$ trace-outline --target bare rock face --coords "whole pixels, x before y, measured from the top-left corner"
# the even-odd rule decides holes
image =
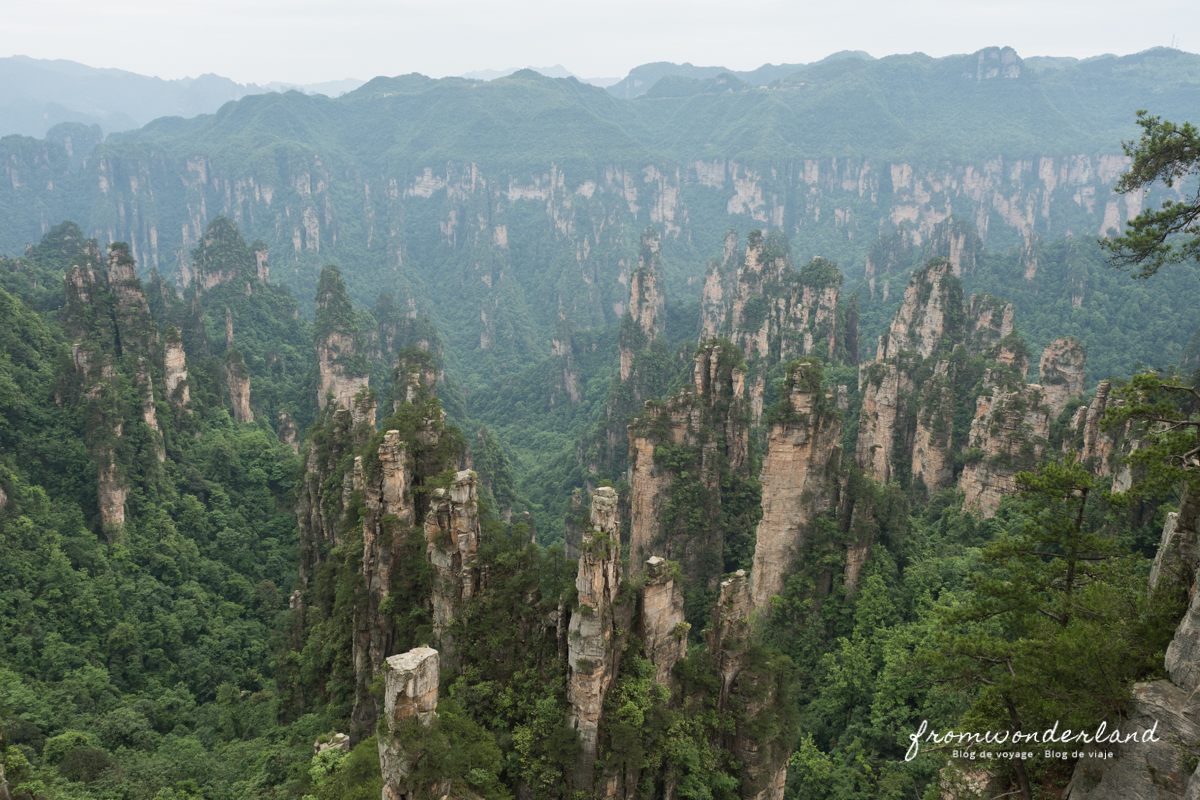
[[[434,637],[449,663],[453,663],[454,643],[448,629],[451,622],[459,613],[463,605],[479,592],[481,585],[481,575],[476,560],[480,539],[480,525],[475,472],[461,470],[448,490],[437,490],[424,524],[424,532],[427,545],[427,557],[435,570],[431,603]]]
[[[861,389],[863,398],[860,413],[860,425],[856,448],[856,463],[882,485],[888,483],[892,476],[897,427],[900,421],[900,405],[911,384],[908,372],[895,363],[875,362],[860,370]]]
[[[706,636],[709,653],[713,656],[721,682],[718,710],[726,714],[732,713],[735,722],[733,732],[725,734],[722,743],[742,765],[740,795],[748,800],[782,800],[789,753],[755,738],[752,732],[754,717],[776,701],[774,678],[770,673],[759,673],[749,667],[748,650],[751,636],[750,617],[753,607],[750,581],[742,569],[720,584],[720,598]]]
[[[1014,308],[1012,304],[1002,301],[990,294],[984,293],[971,296],[967,309],[967,340],[973,352],[980,352],[1011,335],[1014,331]]]
[[[961,334],[954,328],[955,312],[964,306],[961,287],[956,281],[947,280],[953,277],[953,267],[947,259],[933,261],[924,268],[913,273],[900,307],[887,333],[881,339],[877,361],[882,361],[904,350],[914,350],[924,359],[943,347],[943,338]]]
[[[1109,745],[1104,749],[1117,754],[1111,759],[1084,758],[1077,761],[1072,778],[1063,794],[1064,800],[1108,800],[1114,798],[1133,800],[1179,800],[1200,788],[1200,781],[1194,777],[1186,762],[1200,755],[1200,726],[1194,720],[1200,717],[1200,699],[1165,680],[1134,684],[1128,718],[1119,726],[1122,734],[1138,732],[1137,740],[1122,745]]]
[[[1045,349],[1041,357],[1039,368],[1040,375],[1039,382],[1044,388],[1045,400],[1050,412],[1050,419],[1055,420],[1062,413],[1071,397],[1083,397],[1086,361],[1086,354],[1081,344],[1074,338],[1054,339]]]
[[[1185,487],[1178,512],[1168,512],[1149,580],[1150,590],[1156,589],[1161,579],[1176,583],[1186,584],[1193,580],[1200,566],[1200,539],[1197,516],[1200,511],[1200,504],[1189,489]]]
[[[965,492],[964,507],[986,518],[994,515],[1003,496],[1016,492],[1015,477],[1018,471],[1034,468],[1044,454],[1049,433],[1049,411],[1043,401],[1042,387],[1036,384],[1027,384],[1008,391],[996,386],[990,395],[981,395],[978,399],[969,437],[968,461],[959,479],[959,486]]]
[[[965,274],[969,275],[974,272],[977,258],[983,251],[983,244],[973,224],[969,221],[959,217],[952,216],[934,226],[926,246],[927,254],[948,258],[955,276],[960,277]]]
[[[657,232],[649,226],[642,235],[638,267],[631,276],[629,311],[634,328],[640,337],[622,337],[620,348],[621,380],[628,380],[631,374],[633,355],[664,333],[666,320],[661,261],[661,246]]]
[[[1200,752],[1200,692],[1200,602],[1197,597],[1196,571],[1200,561],[1197,549],[1197,518],[1200,513],[1200,504],[1189,489],[1185,489],[1178,513],[1169,515],[1150,579],[1150,590],[1169,584],[1191,586],[1191,601],[1165,654],[1165,666],[1171,679],[1134,684],[1128,720],[1121,725],[1122,732],[1151,731],[1156,741],[1138,741],[1105,748],[1117,752],[1114,759],[1080,759],[1064,795],[1065,800],[1103,800],[1114,797],[1156,800],[1200,798],[1200,770],[1192,766]]]
[[[1111,384],[1107,381],[1101,381],[1089,406],[1079,408],[1072,419],[1070,436],[1064,437],[1063,450],[1075,449],[1079,460],[1099,477],[1113,477],[1113,491],[1124,491],[1129,488],[1132,477],[1129,466],[1122,462],[1122,457],[1138,446],[1138,442],[1130,437],[1131,427],[1130,422],[1118,428],[1103,431],[1101,424],[1108,410],[1121,402],[1118,398],[1111,398]]]
[[[290,413],[285,409],[280,409],[278,417],[278,435],[281,442],[291,448],[294,453],[298,453],[299,447],[295,422]]]
[[[593,494],[589,529],[583,535],[576,582],[578,605],[570,620],[568,639],[568,676],[567,697],[571,707],[570,724],[579,734],[583,746],[577,763],[575,786],[581,788],[593,786],[598,748],[598,729],[604,698],[615,677],[617,655],[614,639],[613,608],[620,582],[620,548],[616,492],[610,487],[601,487]]]
[[[119,536],[125,520],[125,503],[128,493],[128,483],[117,464],[111,447],[102,447],[92,456],[99,464],[97,486],[101,524],[110,544],[114,543]]]
[[[355,668],[360,688],[369,684],[370,677],[382,669],[385,656],[393,647],[392,630],[380,610],[388,595],[403,542],[398,534],[413,524],[416,512],[410,493],[411,476],[407,467],[407,449],[397,430],[387,431],[376,453],[379,464],[375,479],[363,482],[366,511],[362,522],[363,542],[362,572],[366,591],[365,605],[356,608],[356,615],[359,619],[353,644]],[[375,717],[375,702],[364,689],[356,699],[354,721],[368,731]]]
[[[656,555],[648,560],[645,568],[647,579],[642,588],[641,597],[641,612],[639,632],[647,659],[655,666],[655,682],[668,687],[673,683],[672,674],[675,664],[686,656],[688,627],[685,622],[682,588],[672,574],[669,563]]]
[[[927,497],[953,483],[954,473],[953,453],[951,440],[954,412],[953,377],[950,373],[950,362],[941,359],[935,366],[934,374],[923,386],[921,405],[918,415],[913,447],[911,472],[914,483],[919,480],[925,484]]]
[[[745,373],[728,344],[715,339],[697,352],[694,370],[694,385],[662,404],[647,404],[642,414],[629,426],[631,502],[630,553],[631,569],[636,575],[650,556],[657,555],[679,562],[692,586],[715,586],[721,571],[706,562],[705,553],[723,553],[723,532],[718,525],[707,526],[703,532],[680,533],[675,526],[664,527],[663,515],[671,499],[671,490],[676,468],[662,462],[658,448],[680,448],[695,463],[696,470],[686,469],[690,478],[703,484],[706,501],[718,509],[720,501],[720,478],[722,462],[733,473],[745,476],[748,469],[749,435],[749,410],[746,400]]]
[[[250,379],[249,372],[241,355],[234,349],[227,352],[226,356],[225,371],[226,379],[229,389],[232,408],[234,418],[240,423],[252,422],[254,417],[250,404]]]
[[[717,665],[718,673],[721,679],[720,706],[726,705],[733,682],[745,665],[746,661],[744,646],[750,631],[749,621],[753,606],[751,584],[744,570],[740,570],[721,583],[718,605],[714,612],[716,620],[706,633],[706,644]]]
[[[418,647],[406,653],[387,658],[385,667],[384,720],[386,731],[379,736],[378,745],[383,782],[383,800],[407,800],[415,797],[421,787],[410,785],[409,779],[413,769],[412,760],[419,754],[405,753],[397,738],[401,723],[410,718],[416,718],[421,725],[428,726],[435,720],[438,698],[439,668],[439,655],[436,650],[426,647]]]
[[[318,386],[318,407],[322,409],[330,402],[348,409],[353,408],[356,395],[367,386],[368,376],[350,374],[344,364],[344,360],[357,354],[356,342],[354,336],[334,331],[329,334],[317,347],[319,377]]]
[[[768,437],[768,450],[761,473],[763,515],[757,529],[752,575],[753,579],[752,604],[755,609],[769,606],[771,596],[782,592],[784,575],[790,570],[802,547],[807,526],[819,515],[836,505],[838,473],[841,460],[841,424],[832,412],[833,398],[824,396],[820,388],[821,376],[819,364],[801,363],[788,377],[788,409],[772,427]]]
[[[136,272],[136,263],[123,242],[107,246],[108,267],[107,271],[109,287],[115,300],[115,314],[123,350],[133,349],[142,355],[150,355],[158,340],[157,327],[150,312],[149,306]]]
[[[734,232],[727,236],[723,263],[710,263],[702,309],[702,336],[711,336],[710,329],[728,338],[741,350],[749,369],[747,388],[755,421],[761,417],[766,372],[772,366],[802,356],[812,355],[833,361],[837,349],[836,324],[842,277],[835,264],[819,257],[797,271],[788,255],[770,238],[756,230],[750,232],[745,253],[734,271],[731,261],[737,257],[737,242]]]
[[[190,392],[187,380],[188,376],[185,351],[177,329],[173,325],[168,327],[165,341],[164,358],[164,376],[167,400],[177,409],[187,409],[190,404]]]
[[[356,409],[355,399],[367,388],[369,375],[360,361],[366,352],[358,334],[355,314],[348,298],[344,284],[336,267],[329,266],[322,270],[317,295],[317,336],[315,342],[318,360],[318,408],[323,410],[328,403],[351,410],[355,424],[366,421]]]
[[[729,230],[725,236],[722,260],[711,260],[707,267],[701,309],[701,342],[723,334],[725,326],[727,308],[735,290],[739,255],[739,244],[737,230]]]

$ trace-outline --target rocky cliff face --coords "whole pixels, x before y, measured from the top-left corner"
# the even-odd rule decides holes
[[[669,687],[674,684],[673,673],[674,667],[687,653],[687,626],[685,622],[682,588],[678,579],[672,572],[669,562],[656,555],[647,560],[645,568],[646,580],[641,589],[640,616],[638,634],[642,641],[645,655],[655,668],[655,683]]]
[[[1049,434],[1049,410],[1044,401],[1042,387],[1036,384],[1013,386],[1007,390],[1001,386],[991,387],[991,395],[984,394],[977,399],[976,412],[970,428],[967,462],[959,479],[959,486],[965,492],[964,507],[986,518],[994,515],[1003,496],[1016,493],[1015,476],[1017,472],[1034,468],[1044,455]]]
[[[738,259],[736,233],[727,235],[722,262],[709,263],[704,290],[701,315],[702,337],[714,335],[727,336],[740,349],[748,365],[748,393],[756,422],[761,417],[767,370],[799,356],[815,355],[830,361],[838,358],[837,323],[842,277],[833,262],[818,258],[798,271],[791,263],[785,240],[778,236],[764,238],[761,231],[750,232],[745,255]]]
[[[953,275],[953,266],[947,259],[934,259],[928,266],[914,274],[906,290],[900,307],[887,332],[880,340],[876,361],[884,361],[906,350],[914,351],[924,359],[939,350],[946,349],[947,344],[962,337],[963,296],[960,283],[950,279]]]
[[[665,299],[661,261],[661,244],[657,233],[653,227],[648,227],[642,235],[639,256],[639,265],[630,278],[629,317],[629,326],[623,324],[620,342],[620,380],[629,380],[632,373],[634,355],[661,335],[665,329]]]
[[[351,410],[356,422],[369,421],[357,415],[355,400],[368,385],[368,370],[365,360],[365,346],[358,333],[355,313],[346,294],[345,286],[336,267],[325,267],[317,294],[317,338],[316,345],[318,364],[318,408],[324,409],[328,403]]]
[[[620,582],[620,549],[616,493],[609,487],[600,487],[592,497],[590,528],[583,533],[576,583],[579,604],[571,616],[568,636],[567,697],[571,707],[570,725],[579,733],[582,749],[577,764],[575,786],[583,788],[593,785],[598,747],[598,731],[604,698],[616,675],[617,653],[614,637],[613,608]]]
[[[819,362],[800,362],[787,376],[787,401],[777,411],[768,436],[768,449],[761,472],[762,496],[762,517],[758,525],[753,564],[751,601],[754,608],[768,608],[771,596],[782,592],[784,578],[800,553],[807,527],[818,516],[836,505],[838,493],[838,476],[841,464],[841,424],[833,408],[833,398],[823,395]]]
[[[1120,726],[1123,733],[1153,731],[1154,740],[1107,747],[1117,753],[1113,759],[1083,758],[1077,761],[1072,779],[1063,795],[1064,800],[1099,800],[1116,797],[1144,800],[1189,800],[1200,796],[1200,767],[1195,766],[1200,750],[1200,700],[1196,699],[1200,683],[1200,592],[1196,582],[1200,556],[1196,523],[1200,505],[1190,490],[1184,490],[1179,512],[1168,515],[1149,582],[1152,591],[1162,583],[1189,587],[1190,603],[1165,654],[1165,667],[1171,679],[1135,684],[1130,699],[1128,717]]]
[[[1039,382],[1042,387],[1051,420],[1056,420],[1065,408],[1070,399],[1083,396],[1086,364],[1086,354],[1081,344],[1074,338],[1054,339],[1045,349],[1041,357],[1039,367]]]
[[[914,484],[920,482],[925,486],[926,496],[953,484],[954,470],[952,435],[954,416],[954,378],[949,360],[940,360],[935,364],[933,376],[927,380],[922,390],[920,407],[918,412],[912,453],[911,472]]]
[[[226,351],[225,362],[225,375],[230,394],[231,405],[234,418],[240,423],[252,422],[254,418],[250,403],[250,375],[242,356],[234,347]]]
[[[1101,381],[1090,403],[1077,409],[1072,419],[1063,441],[1063,451],[1075,449],[1079,460],[1099,477],[1113,477],[1112,491],[1124,492],[1129,488],[1133,479],[1133,469],[1123,458],[1141,445],[1131,423],[1106,430],[1101,425],[1107,412],[1121,403],[1120,399],[1111,397],[1111,384],[1107,381]]]
[[[188,410],[190,403],[190,389],[187,381],[188,375],[186,363],[186,356],[180,335],[174,325],[168,325],[165,338],[164,357],[164,378],[167,400],[178,410]]]
[[[860,371],[860,389],[863,398],[860,413],[859,431],[856,446],[856,464],[882,484],[888,483],[893,475],[897,443],[903,448],[906,441],[902,438],[897,442],[897,432],[903,430],[902,405],[911,388],[909,370],[897,363],[877,362]]]
[[[72,171],[59,143],[23,141],[4,150],[3,202],[11,207],[46,208],[48,216],[90,220],[89,234],[107,241],[128,240],[141,267],[176,268],[176,253],[187,253],[201,241],[208,218],[221,213],[268,243],[299,274],[293,279],[307,290],[316,281],[319,263],[367,250],[376,256],[380,267],[403,280],[410,270],[431,286],[442,264],[409,257],[406,243],[419,239],[449,256],[469,279],[466,302],[433,293],[428,299],[443,306],[470,305],[473,342],[495,321],[495,301],[503,296],[500,273],[510,282],[519,271],[507,256],[512,250],[547,237],[561,243],[566,258],[553,257],[550,283],[562,282],[577,323],[586,328],[619,321],[629,288],[617,280],[631,240],[650,222],[672,240],[700,241],[706,229],[728,227],[722,219],[750,219],[765,227],[809,233],[828,242],[868,242],[883,225],[904,224],[919,246],[952,214],[973,221],[983,238],[1060,235],[1068,224],[1079,235],[1099,235],[1140,211],[1141,199],[1112,195],[1111,186],[1128,162],[1120,153],[1011,158],[982,157],[959,162],[905,162],[869,157],[783,161],[764,168],[721,156],[681,163],[648,160],[636,167],[609,165],[568,170],[536,159],[514,170],[483,169],[468,152],[449,161],[384,169],[334,169],[324,163],[323,146],[304,145],[278,168],[212,158],[208,144],[182,152],[117,143],[102,144],[83,170]],[[32,214],[13,221],[24,229],[6,234],[19,246],[43,220]],[[539,342],[550,339],[556,306],[538,311]],[[180,282],[186,282],[193,267],[185,257],[178,265]],[[517,216],[534,221],[523,229],[509,220]]]
[[[706,637],[708,650],[716,663],[721,686],[718,710],[734,718],[733,732],[725,734],[722,743],[742,765],[740,795],[747,800],[782,800],[790,745],[758,740],[752,732],[760,715],[770,715],[778,698],[774,674],[750,659],[748,652],[752,639],[750,616],[753,606],[750,583],[744,571],[740,570],[720,584],[720,597]]]
[[[648,404],[642,414],[629,426],[631,503],[630,554],[632,571],[639,573],[648,557],[656,555],[680,562],[691,587],[698,591],[714,590],[722,568],[725,532],[719,522],[722,474],[748,479],[749,416],[743,368],[738,352],[727,341],[713,340],[699,350],[694,361],[694,385],[663,404]],[[696,524],[694,508],[703,507],[705,520]]]
[[[860,368],[861,407],[855,463],[881,485],[897,479],[904,488],[921,487],[926,497],[957,482],[966,495],[966,507],[987,517],[995,513],[1001,497],[1015,490],[1015,472],[1035,466],[1048,444],[1050,421],[1083,386],[1083,353],[1072,340],[1055,340],[1043,355],[1042,368],[1058,388],[1048,393],[1043,385],[1025,383],[1031,355],[1015,329],[1012,305],[985,293],[965,300],[949,258],[939,258],[914,273],[896,315],[880,342],[875,362]],[[968,401],[975,403],[975,415],[969,427],[955,408]],[[960,452],[966,464],[956,477],[955,460]]]
[[[437,717],[439,670],[439,654],[435,649],[420,647],[403,654],[390,656],[386,661],[383,717],[387,731],[381,733],[377,742],[384,787],[382,794],[383,800],[410,800],[418,796],[419,791],[437,788],[414,785],[409,781],[420,753],[406,752],[398,736],[403,722],[414,717],[419,724],[428,727]]]
[[[433,587],[431,601],[434,638],[447,663],[454,664],[454,641],[448,629],[453,619],[459,616],[464,604],[481,590],[481,567],[475,562],[480,540],[480,525],[475,473],[461,470],[448,490],[436,489],[430,509],[424,523],[424,533],[427,544],[427,557],[434,569]]]
[[[119,442],[128,432],[129,426],[144,425],[154,460],[160,463],[165,460],[164,442],[155,404],[156,395],[164,390],[155,385],[163,370],[157,328],[128,250],[123,244],[109,246],[104,261],[94,241],[88,242],[64,277],[66,305],[61,314],[64,325],[75,341],[72,346],[72,369],[60,398],[68,403],[77,404],[88,421],[87,448],[97,471],[98,522],[111,543],[120,538],[125,521],[125,503],[131,488],[125,465],[118,460]],[[136,402],[130,406],[121,389],[123,379],[133,390]]]

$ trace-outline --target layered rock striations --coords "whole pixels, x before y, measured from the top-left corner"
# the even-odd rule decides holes
[[[180,333],[174,325],[167,324],[164,340],[164,376],[166,397],[173,407],[181,411],[188,410],[190,405],[190,391],[185,353]]]
[[[95,241],[86,242],[64,277],[66,304],[61,316],[65,327],[73,338],[71,368],[63,394],[64,401],[80,405],[85,424],[87,449],[97,471],[97,520],[111,543],[120,538],[125,521],[125,503],[131,489],[127,463],[117,455],[128,448],[119,442],[129,434],[130,425],[145,425],[146,437],[137,437],[147,444],[158,463],[165,461],[164,441],[156,410],[156,385],[164,371],[157,329],[127,246],[121,242],[109,246],[103,261]]]
[[[751,601],[754,608],[768,608],[771,596],[781,593],[785,575],[791,570],[802,549],[808,526],[819,516],[837,505],[842,454],[840,415],[833,406],[833,398],[824,394],[820,364],[814,361],[801,361],[789,368],[786,386],[787,396],[768,418],[771,426],[760,479],[762,487],[762,517],[757,528],[753,563]]]
[[[936,362],[933,374],[925,383],[921,395],[915,430],[911,464],[912,481],[925,487],[927,496],[953,483],[954,467],[952,436],[955,411],[954,404],[954,376],[950,362],[944,359]]]
[[[571,707],[570,726],[578,732],[582,746],[577,763],[575,781],[577,787],[590,787],[594,781],[600,721],[605,695],[613,683],[618,665],[614,625],[614,608],[620,581],[620,548],[616,492],[609,487],[602,487],[593,494],[589,527],[583,534],[576,583],[578,605],[571,615],[568,638],[567,697]]]

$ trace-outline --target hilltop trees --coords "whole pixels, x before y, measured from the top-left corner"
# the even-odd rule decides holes
[[[1101,243],[1111,254],[1110,263],[1119,268],[1137,269],[1134,277],[1149,278],[1166,264],[1200,260],[1200,189],[1195,189],[1195,195],[1188,201],[1165,200],[1159,209],[1147,208],[1129,223],[1125,234]],[[1114,191],[1125,194],[1137,191],[1148,192],[1150,186],[1161,179],[1168,188],[1190,177],[1200,177],[1200,130],[1188,122],[1178,126],[1140,109],[1137,113],[1138,125],[1144,130],[1138,143],[1127,141],[1122,143],[1125,154],[1134,159],[1130,168],[1118,181]]]

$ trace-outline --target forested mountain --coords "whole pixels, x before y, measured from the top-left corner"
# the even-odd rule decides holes
[[[167,116],[187,117],[214,112],[225,103],[249,95],[290,89],[334,95],[355,88],[363,82],[350,80],[303,86],[241,84],[211,73],[194,78],[166,80],[117,69],[100,69],[63,59],[36,59],[18,55],[0,59],[0,137],[12,134],[41,137],[61,123],[83,124],[86,128],[95,125],[110,133],[137,128],[156,118]]]
[[[1195,610],[1185,613],[1196,568],[1197,496],[1163,457],[1183,440],[1152,420],[1196,410],[1172,394],[1195,351],[1197,268],[1180,264],[1144,283],[1109,268],[1097,239],[1178,188],[1137,196],[1113,194],[1136,107],[1193,119],[1200,59],[1167,49],[1077,63],[1032,61],[997,47],[967,57],[834,58],[776,78],[665,73],[637,100],[525,71],[490,82],[382,77],[339,99],[292,94],[248,97],[192,120],[161,119],[74,156],[63,140],[3,139],[0,295],[0,800],[72,798],[739,798],[964,797],[956,783],[988,792],[1097,791],[1166,784],[1181,797],[1200,751],[1191,737]],[[1145,757],[1127,750],[1113,766],[1074,760],[958,762],[939,750],[904,759],[915,730],[1148,724],[1159,709],[1172,738]]]

